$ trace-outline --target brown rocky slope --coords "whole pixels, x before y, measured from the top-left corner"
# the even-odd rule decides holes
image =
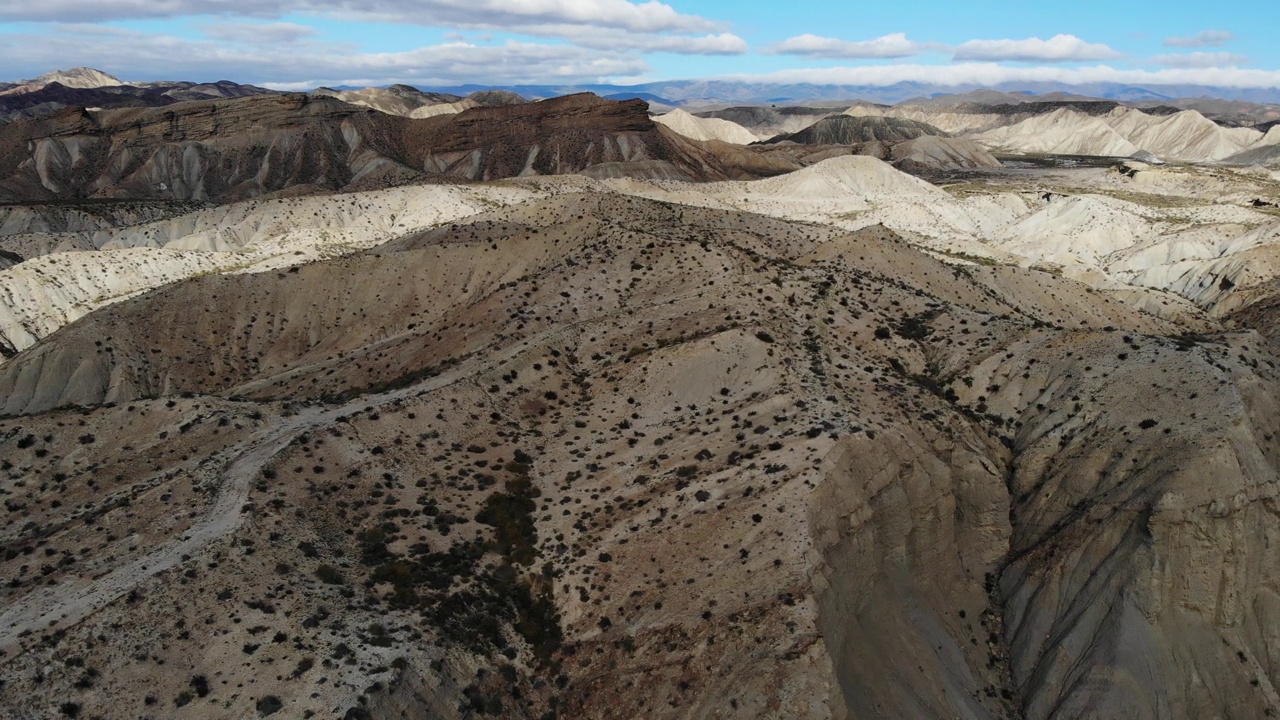
[[[180,103],[166,107],[99,111],[69,109],[49,117],[11,123],[0,129],[0,200],[28,202],[90,198],[168,199],[227,202],[281,192],[294,194],[337,189],[368,189],[433,177],[455,180],[491,180],[521,175],[578,173],[695,179],[742,178],[774,174],[795,168],[738,149],[689,141],[651,122],[643,101],[616,102],[581,94],[523,105],[477,108],[446,117],[408,119],[354,106],[324,96],[270,95],[216,101]]]
[[[531,203],[293,272],[197,278],[91,313],[0,367],[0,392],[13,416],[0,421],[5,503],[0,703],[12,716],[193,717],[673,717],[1256,718],[1277,711],[1275,532],[1277,380],[1273,348],[1254,332],[1190,333],[1047,274],[1013,268],[946,266],[875,227],[854,234],[766,218],[590,193]]]

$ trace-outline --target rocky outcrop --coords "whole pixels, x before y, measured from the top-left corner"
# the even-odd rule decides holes
[[[604,165],[623,175],[633,163],[637,173],[694,179],[715,179],[777,173],[791,168],[754,157],[738,163],[736,154],[698,145],[654,125],[642,101],[614,102],[586,94],[525,105],[477,108],[455,115],[417,120],[391,116],[324,97],[280,95],[175,105],[170,108],[102,111],[67,110],[45,119],[12,123],[0,129],[0,198],[47,199],[92,198],[163,198],[224,202],[286,191],[295,193],[327,189],[372,189],[430,176],[484,181],[524,175],[568,174]]]

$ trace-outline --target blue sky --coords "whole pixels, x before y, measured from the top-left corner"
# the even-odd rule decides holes
[[[42,0],[0,5],[0,65],[11,80],[33,77],[52,69],[83,65],[100,68],[127,80],[228,79],[290,89],[406,82],[419,85],[614,82],[721,78],[776,82],[809,82],[883,85],[905,80],[949,84],[992,84],[1007,80],[1102,81],[1280,87],[1280,21],[1257,5],[1254,12],[1215,12],[1201,3],[1079,0],[1064,3],[976,0],[961,4],[907,0],[839,3],[799,0],[764,3],[717,0],[307,0]]]

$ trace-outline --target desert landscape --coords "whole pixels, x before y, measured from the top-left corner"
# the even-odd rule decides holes
[[[1265,103],[1149,102],[983,91],[905,100],[674,107],[583,92],[539,99],[494,87],[462,95],[401,85],[288,92],[229,82],[128,83],[82,67],[0,87],[0,710],[12,718],[974,718],[1268,718],[1280,713],[1280,108]]]

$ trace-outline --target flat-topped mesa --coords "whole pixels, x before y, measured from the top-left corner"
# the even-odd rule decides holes
[[[0,199],[54,200],[100,198],[234,201],[303,186],[314,189],[337,189],[349,183],[362,166],[363,158],[353,158],[341,131],[345,119],[373,112],[334,100],[297,94],[176,103],[160,108],[132,108],[95,112],[74,107],[44,118],[9,123],[0,129]]]
[[[104,111],[98,114],[103,133],[127,139],[134,137],[169,141],[182,140],[194,141],[212,138],[231,137],[247,132],[294,127],[312,120],[339,119],[371,112],[365,108],[353,107],[330,98],[317,98],[302,94],[289,94],[186,102],[158,109],[121,109]]]
[[[657,125],[649,118],[647,103],[641,100],[612,101],[587,93],[519,105],[471,108],[453,116],[422,119],[414,128],[431,135],[430,152],[446,152],[499,143],[508,145],[535,146],[560,133],[566,133],[573,137],[597,133],[648,133],[657,131]]]
[[[613,101],[585,93],[535,103],[472,108],[456,114],[418,119],[391,115],[322,95],[278,94],[171,104],[161,108],[134,108],[97,111],[70,109],[43,118],[13,122],[0,129],[0,200],[48,200],[90,198],[154,198],[227,202],[277,193],[386,187],[437,175],[464,180],[492,180],[518,176],[579,173],[698,180],[756,177],[794,169],[791,165],[725,147],[688,140],[653,123],[643,100]]]
[[[660,127],[650,119],[645,101],[609,101],[587,93],[522,105],[470,109],[456,115],[422,119],[403,126],[404,138],[399,144],[408,152],[412,163],[426,171],[478,180],[490,180],[513,176],[583,173],[605,176],[632,175],[687,179],[722,179],[733,175],[708,148]]]
[[[639,99],[617,101],[605,99],[591,93],[579,93],[527,104],[474,108],[461,113],[457,119],[460,125],[469,128],[485,128],[500,124],[504,130],[509,124],[518,128],[538,128],[544,130],[567,130],[580,128],[585,120],[591,120],[594,128],[605,131],[624,132],[640,132],[653,130],[657,127],[648,115],[648,103]]]
[[[283,94],[182,102],[156,108],[125,108],[97,111],[71,107],[45,118],[13,124],[6,129],[14,140],[23,137],[30,140],[75,135],[110,137],[114,140],[171,142],[233,137],[247,132],[294,127],[314,119],[342,118],[371,112],[367,109],[350,105],[331,98],[296,94]]]
[[[233,136],[247,129],[262,130],[295,126],[311,119],[328,119],[373,114],[372,110],[329,95],[293,93],[177,103],[159,108],[126,108],[98,111],[70,107],[44,118],[14,124],[6,130],[12,139],[34,139],[72,135],[113,136],[123,139],[197,140]],[[605,100],[589,93],[516,106],[473,108],[446,120],[458,122],[461,132],[449,134],[460,139],[500,137],[512,129],[539,132],[578,128],[588,120],[600,130],[645,131],[656,127],[647,114],[647,105],[639,100],[620,102]]]

